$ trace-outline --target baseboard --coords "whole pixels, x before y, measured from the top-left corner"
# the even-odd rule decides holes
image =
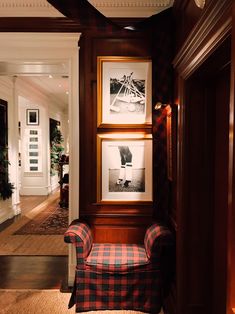
[[[7,220],[13,218],[15,215],[11,202],[13,201],[10,199],[5,201],[0,201],[0,224],[1,224]]]
[[[67,277],[63,279],[61,283],[60,292],[63,293],[72,293],[73,288],[72,284],[70,287],[68,284],[68,277]]]

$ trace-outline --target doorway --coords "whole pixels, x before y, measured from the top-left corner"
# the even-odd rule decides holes
[[[184,183],[185,232],[188,238],[183,240],[186,249],[183,258],[187,266],[187,274],[190,284],[193,288],[189,297],[185,294],[185,298],[190,306],[197,308],[200,313],[211,313],[218,314],[226,312],[228,279],[228,258],[227,254],[228,248],[227,236],[228,220],[229,146],[229,117],[230,95],[231,53],[231,39],[229,36],[216,50],[185,82],[184,90],[185,116]],[[190,302],[191,296],[197,300],[192,306]],[[187,289],[187,284],[185,279],[185,293]]]
[[[69,205],[69,221],[78,218],[79,190],[79,169],[77,166],[79,159],[79,117],[78,94],[78,42],[80,37],[80,33],[0,33],[0,75],[4,75],[13,76],[17,75],[21,76],[34,75],[50,75],[51,73],[69,76],[70,83],[69,98],[69,116],[68,114],[69,124],[70,154],[70,182]],[[19,174],[18,165],[19,160],[18,155],[18,136],[14,136],[18,133],[18,107],[15,106],[17,93],[14,88],[9,103],[9,114],[12,118],[9,124],[9,132],[8,136],[9,142],[9,160],[11,164],[10,173],[10,178],[18,178]],[[69,281],[73,282],[75,264],[74,253],[70,250],[69,259]],[[19,193],[19,187],[16,181],[15,193],[12,199],[12,211],[8,216],[17,214],[16,205],[18,201]]]

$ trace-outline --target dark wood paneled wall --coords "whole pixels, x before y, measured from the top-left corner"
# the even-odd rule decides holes
[[[231,227],[234,223],[229,222],[229,217],[234,217],[234,209],[229,203],[229,199],[232,199],[231,193],[234,169],[232,165],[234,158],[231,136],[234,126],[234,104],[230,84],[230,73],[234,76],[231,63],[234,57],[231,53],[232,15],[232,1],[207,1],[204,10],[200,10],[194,5],[194,1],[175,1],[177,32],[176,41],[177,53],[174,63],[177,72],[176,79],[176,92],[175,99],[179,102],[180,108],[179,113],[178,146],[179,160],[178,164],[177,209],[177,313],[186,314],[196,313],[214,314],[231,313],[231,309],[234,305],[234,298],[229,297],[234,289],[230,274],[234,273],[231,261],[232,236]]]
[[[97,203],[97,182],[96,178],[97,168],[97,157],[96,137],[97,133],[112,131],[111,129],[97,129],[97,56],[114,56],[151,57],[153,64],[153,82],[152,86],[153,100],[153,107],[157,100],[168,101],[171,99],[171,87],[172,73],[170,73],[171,61],[169,57],[172,52],[169,45],[172,45],[171,26],[171,14],[167,12],[160,15],[149,24],[145,26],[141,25],[141,30],[134,32],[106,30],[102,32],[97,30],[84,32],[79,43],[80,49],[80,145],[81,149],[80,164],[80,216],[92,224],[96,241],[117,242],[142,242],[144,233],[147,225],[154,219],[162,219],[166,221],[170,203],[168,199],[170,199],[168,187],[168,182],[166,174],[166,137],[161,144],[157,137],[158,133],[153,132],[153,137],[158,140],[153,142],[153,189],[154,193],[152,202],[148,204],[144,203],[128,204]],[[125,130],[131,132],[143,131],[148,133],[152,133],[152,129],[135,128]],[[160,129],[165,130],[165,120],[162,120]],[[153,111],[153,129],[156,122],[154,109]],[[116,128],[115,131],[119,132],[124,130]],[[163,28],[158,28],[160,24]]]
[[[175,33],[175,48],[177,52],[180,47],[181,47],[190,34],[190,33],[193,28],[197,23],[204,13],[206,8],[212,0],[207,0],[205,6],[203,10],[198,7],[195,3],[194,0],[175,0],[174,3],[174,8],[175,28],[176,32]]]
[[[151,37],[146,33],[116,32],[118,33],[102,33],[97,32],[87,32],[82,36],[80,44],[80,145],[81,149],[80,164],[80,216],[86,219],[93,227],[94,235],[96,241],[105,242],[142,242],[145,228],[152,220],[153,208],[152,203],[148,204],[110,204],[97,203],[97,182],[96,178],[97,174],[97,154],[96,139],[97,133],[103,133],[104,129],[97,129],[97,56],[122,56],[145,57],[151,57]],[[128,130],[132,132],[141,131],[152,132],[150,130],[139,129]],[[112,131],[110,128],[104,131]],[[123,130],[115,129],[117,132]]]

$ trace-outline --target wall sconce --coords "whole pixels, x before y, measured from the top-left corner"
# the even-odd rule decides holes
[[[162,104],[161,102],[157,102],[155,106],[154,107],[155,110],[159,110],[167,106],[166,104]]]
[[[204,8],[206,1],[207,0],[194,0],[196,5],[198,5],[196,6],[202,9]]]

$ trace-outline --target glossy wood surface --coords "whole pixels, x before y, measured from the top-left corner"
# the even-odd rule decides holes
[[[231,277],[227,275],[232,264],[228,262],[228,250],[229,242],[227,242],[229,185],[234,171],[230,166],[228,161],[229,141],[229,102],[231,97],[229,80],[231,67],[231,53],[230,49],[231,41],[231,14],[232,0],[219,2],[211,0],[195,21],[194,25],[184,24],[182,31],[184,40],[178,39],[178,53],[175,59],[175,66],[178,73],[176,95],[180,105],[178,140],[179,160],[178,164],[177,213],[177,312],[182,314],[197,313],[213,314],[230,313],[232,304],[228,305],[228,297],[231,291],[227,287]],[[190,14],[185,7],[179,5],[177,9],[181,8],[183,17]]]
[[[68,261],[68,257],[64,256],[0,256],[0,289],[59,289],[63,286],[66,281],[67,275]]]

